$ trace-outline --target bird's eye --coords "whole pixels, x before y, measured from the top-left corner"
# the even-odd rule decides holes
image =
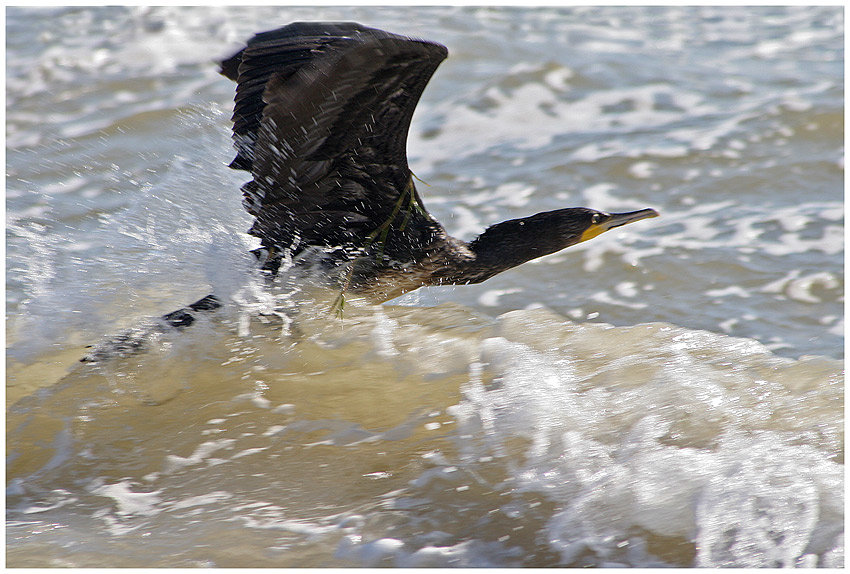
[[[601,220],[601,215],[598,213],[596,213],[592,215],[591,222],[593,224],[598,224]]]

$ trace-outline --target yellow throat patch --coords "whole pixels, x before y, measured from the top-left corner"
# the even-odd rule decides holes
[[[591,239],[608,230],[601,225],[595,224],[597,225],[591,225],[591,227],[584,231],[581,236],[579,242],[583,242]]]

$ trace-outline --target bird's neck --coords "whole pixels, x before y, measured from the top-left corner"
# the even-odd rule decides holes
[[[551,225],[537,216],[532,216],[526,218],[510,220],[492,226],[467,245],[475,257],[468,265],[467,273],[471,283],[481,282],[497,274],[532,260],[558,251],[566,246],[563,238],[554,234]]]

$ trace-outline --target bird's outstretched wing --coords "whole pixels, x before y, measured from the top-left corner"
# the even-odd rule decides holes
[[[254,179],[243,186],[245,208],[257,218],[249,232],[261,238],[264,245],[297,250],[308,245],[366,247],[378,240],[386,254],[403,259],[407,252],[423,247],[445,231],[427,214],[414,186],[406,155],[406,141],[412,115],[423,89],[448,51],[442,45],[400,36],[352,23],[296,23],[254,36],[244,49],[222,63],[222,73],[237,82],[233,126],[237,155],[230,167],[250,171]]]

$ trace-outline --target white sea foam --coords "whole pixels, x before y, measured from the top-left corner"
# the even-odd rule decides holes
[[[445,119],[438,137],[421,138],[414,128],[410,135],[410,153],[426,171],[431,169],[432,162],[456,156],[483,153],[492,146],[509,144],[521,149],[537,149],[550,144],[557,135],[575,133],[616,133],[637,126],[645,129],[667,125],[688,115],[712,114],[716,111],[698,95],[671,91],[670,87],[662,84],[609,90],[572,101],[562,99],[551,86],[544,84],[526,84],[508,93],[498,89],[488,89],[484,95],[494,104],[488,111],[454,107],[449,115],[447,103],[429,108],[429,113],[443,115]],[[680,131],[673,138],[687,143],[693,150],[712,146],[717,137],[703,133]],[[574,160],[593,161],[621,151],[622,147],[611,147],[603,155],[595,143],[576,154]],[[655,107],[657,99],[667,99],[683,107],[684,111],[669,111]],[[682,148],[663,146],[661,154],[668,157],[681,155]],[[726,134],[742,120],[736,118],[718,129],[717,134]],[[605,113],[606,108],[623,104],[629,102],[629,109],[616,113]],[[461,133],[465,134],[463,140],[455,136]]]
[[[717,336],[707,336],[661,353],[668,358],[642,356],[627,372],[643,371],[641,391],[633,396],[629,382],[605,376],[609,386],[587,388],[567,357],[555,360],[524,345],[502,339],[485,339],[481,351],[489,382],[480,380],[477,367],[464,391],[465,400],[452,411],[458,419],[461,435],[484,432],[487,442],[465,441],[459,446],[467,460],[478,460],[486,451],[504,457],[507,440],[518,435],[530,441],[514,473],[516,488],[542,493],[560,504],[547,526],[547,541],[569,565],[589,550],[601,558],[648,566],[662,564],[646,552],[645,543],[628,533],[636,525],[662,536],[698,539],[697,563],[701,566],[791,566],[815,545],[821,555],[835,543],[833,518],[841,507],[841,500],[832,497],[835,481],[841,481],[842,467],[811,446],[796,445],[781,429],[759,428],[759,411],[769,412],[797,400],[780,381],[762,382],[772,388],[771,405],[752,403],[753,412],[742,411],[736,389],[753,384],[717,364],[697,363],[691,353],[704,345],[724,344]],[[706,420],[707,428],[691,427],[691,440],[671,428],[680,424],[679,407]],[[622,431],[618,438],[607,437],[604,428],[615,416]],[[618,412],[607,411],[598,401],[610,402],[612,393],[621,395]],[[696,448],[675,443],[682,440],[715,443],[713,448]],[[764,351],[741,346],[741,358],[763,355]],[[671,411],[658,411],[650,405],[664,403]],[[726,360],[736,361],[727,345]]]
[[[522,290],[514,288],[515,289],[493,290],[488,290],[481,294],[478,300],[480,304],[489,307],[494,307],[499,304],[499,300],[502,296],[520,292]]]
[[[91,492],[100,496],[112,498],[117,506],[117,513],[124,515],[136,515],[145,516],[155,514],[160,511],[156,507],[161,503],[160,491],[146,492],[139,492],[133,489],[133,485],[127,481],[120,481],[112,484],[95,484],[90,487]]]

